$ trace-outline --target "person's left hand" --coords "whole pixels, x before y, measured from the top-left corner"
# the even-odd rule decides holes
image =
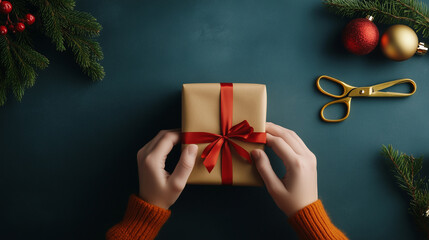
[[[158,133],[158,135],[138,151],[137,158],[140,190],[139,191],[139,197],[151,204],[167,209],[177,200],[184,188],[195,163],[198,148],[195,144],[189,145],[183,149],[180,159],[175,169],[172,174],[168,173],[165,169],[165,163],[167,156],[172,149],[180,140],[180,132],[177,130],[163,130]]]

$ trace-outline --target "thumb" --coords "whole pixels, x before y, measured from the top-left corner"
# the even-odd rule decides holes
[[[186,184],[188,178],[195,164],[197,153],[198,148],[196,144],[191,144],[184,148],[181,155],[180,159],[175,169],[169,178],[169,184],[176,189],[182,191]]]
[[[254,150],[250,153],[252,154],[252,158],[255,162],[256,167],[262,178],[267,188],[267,189],[271,196],[277,196],[287,192],[285,187],[281,181],[277,176],[272,167],[269,159],[265,152],[263,150],[257,149],[258,150]]]

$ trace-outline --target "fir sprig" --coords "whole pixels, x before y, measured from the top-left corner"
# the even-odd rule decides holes
[[[416,32],[420,32],[423,38],[429,38],[429,11],[427,5],[419,1],[411,0],[333,0],[324,0],[323,3],[335,13],[342,16],[353,17],[370,15],[374,17],[374,21],[379,23],[392,24],[402,23],[410,25]]]
[[[2,73],[0,76],[0,105],[3,105],[6,101],[7,90],[10,89],[18,100],[21,100],[24,94],[24,90],[34,85],[37,74],[35,69],[43,69],[47,67],[50,61],[44,56],[33,49],[27,42],[12,37],[8,37],[0,37],[0,55],[2,56],[0,61],[1,65],[0,69]]]
[[[395,151],[391,145],[387,146],[382,145],[382,153],[392,164],[392,172],[400,188],[407,192],[410,197],[410,204],[409,211],[415,218],[418,224],[425,232],[427,237],[429,238],[429,192],[428,183],[425,177],[421,176],[420,172],[423,165],[423,158],[415,158],[411,155],[407,155],[396,150]]]
[[[35,13],[40,31],[50,38],[58,51],[65,51],[69,49],[74,55],[76,62],[89,77],[94,80],[99,80],[103,79],[105,75],[104,68],[100,65],[99,61],[103,59],[103,53],[99,44],[95,39],[99,34],[102,28],[95,18],[91,14],[75,10],[74,8],[76,4],[74,0],[22,0],[20,1],[11,1],[13,5],[13,9],[10,15],[17,18],[28,12],[28,9],[32,9]],[[21,100],[24,94],[25,89],[34,85],[37,74],[37,70],[46,68],[49,64],[49,60],[34,49],[31,43],[31,38],[27,32],[21,33],[9,33],[4,36],[0,36],[0,106],[5,104],[8,91],[12,91],[17,100]],[[35,24],[29,28],[36,28]]]
[[[44,26],[43,30],[47,36],[51,38],[52,42],[55,44],[58,51],[63,51],[70,48],[74,54],[76,62],[80,65],[84,72],[88,74],[93,80],[101,80],[104,76],[104,68],[98,63],[103,57],[103,53],[98,42],[94,41],[93,38],[98,36],[102,28],[93,16],[87,13],[74,10],[75,2],[71,1],[45,0],[40,0],[35,3],[40,10]]]

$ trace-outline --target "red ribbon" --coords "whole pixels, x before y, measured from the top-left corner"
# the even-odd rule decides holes
[[[233,107],[233,83],[221,83],[220,96],[220,107],[221,115],[220,119],[221,125],[221,135],[205,132],[182,132],[182,142],[185,144],[191,144],[210,143],[202,152],[201,158],[205,159],[203,163],[209,172],[210,173],[216,164],[221,150],[222,150],[222,184],[227,185],[231,185],[233,172],[232,167],[232,163],[231,148],[233,148],[239,155],[250,163],[253,163],[249,154],[244,148],[230,140],[235,139],[246,142],[257,143],[266,143],[266,132],[254,132],[253,126],[252,128],[246,120],[245,120],[234,126],[232,126]]]

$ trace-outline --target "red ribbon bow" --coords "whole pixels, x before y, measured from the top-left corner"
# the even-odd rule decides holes
[[[185,144],[189,144],[210,143],[203,151],[201,157],[205,159],[203,163],[210,173],[216,164],[221,150],[222,150],[222,184],[228,185],[232,185],[232,164],[231,147],[243,158],[252,163],[249,153],[243,148],[230,139],[235,139],[246,142],[257,143],[266,143],[266,132],[254,132],[253,126],[252,128],[246,120],[245,120],[236,125],[231,127],[232,123],[233,109],[233,83],[221,83],[220,97],[221,125],[222,134],[220,135],[206,132],[186,132],[182,133],[182,142]]]

